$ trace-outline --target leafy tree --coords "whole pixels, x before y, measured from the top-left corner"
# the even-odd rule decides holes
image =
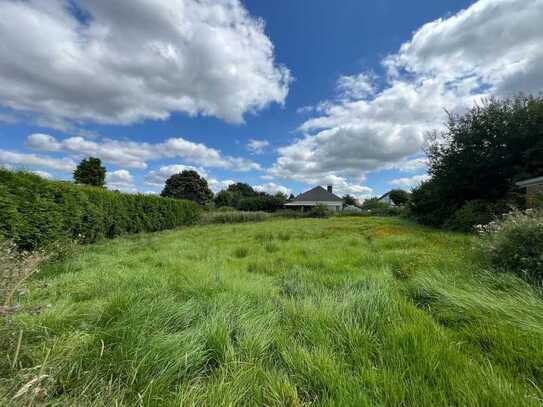
[[[76,183],[89,185],[101,187],[105,187],[106,169],[101,163],[101,159],[93,157],[88,157],[90,158],[83,159],[78,165],[73,174],[74,179]]]
[[[446,131],[433,133],[427,152],[429,159],[429,172],[432,178],[414,190],[410,207],[413,215],[422,222],[443,227],[455,212],[471,201],[479,201],[478,207],[485,207],[479,202],[497,203],[496,207],[503,208],[507,206],[504,202],[518,203],[519,191],[515,186],[515,182],[521,179],[543,175],[543,97],[520,96],[504,100],[490,99],[461,115],[450,114]]]
[[[230,193],[232,197],[232,202],[231,200],[230,206],[236,207],[236,208],[240,209],[240,202],[246,198],[252,198],[258,196],[258,192],[256,192],[249,184],[239,182],[234,184],[229,185],[226,191]]]
[[[256,192],[250,185],[243,183],[237,183],[229,186],[227,190],[223,190],[218,193],[215,198],[215,205],[218,207],[234,207],[239,210],[246,211],[261,211],[272,212],[282,208],[287,200],[286,195],[280,192],[273,195],[263,192]]]
[[[377,210],[386,209],[390,208],[390,205],[384,202],[379,201],[379,198],[375,197],[367,199],[366,199],[361,206],[361,209],[366,210]]]
[[[357,202],[355,198],[352,196],[348,194],[344,196],[343,197],[344,206],[356,206]]]
[[[281,192],[277,192],[274,196],[274,197],[278,204],[280,204],[282,207],[288,200],[287,195]]]
[[[288,196],[288,201],[293,201],[295,199],[295,195],[291,193],[289,197]]]
[[[249,185],[245,183],[236,183],[228,186],[227,191],[232,193],[234,196],[243,197],[253,197],[259,194]]]
[[[389,195],[392,202],[396,205],[403,205],[409,202],[410,196],[410,194],[406,191],[400,189],[396,189],[391,191],[390,191]]]
[[[226,190],[221,190],[221,191],[217,193],[214,199],[215,204],[217,208],[224,207],[232,207],[234,202],[234,197],[233,193]]]
[[[213,199],[213,194],[209,188],[207,181],[203,178],[194,170],[185,170],[180,173],[172,175],[166,182],[165,186],[160,196],[181,199],[185,199],[193,201],[200,205],[204,205]]]

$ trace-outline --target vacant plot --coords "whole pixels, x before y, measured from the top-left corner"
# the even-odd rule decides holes
[[[22,308],[2,330],[0,372],[0,402],[27,405],[32,402],[59,405],[278,405],[289,406],[312,405],[344,406],[385,405],[482,405],[487,406],[540,405],[543,395],[543,304],[540,294],[513,276],[490,274],[475,253],[473,237],[425,229],[397,219],[334,218],[327,220],[283,220],[254,224],[196,227],[174,232],[141,235],[87,247],[78,255],[59,264],[48,265],[29,285]]]

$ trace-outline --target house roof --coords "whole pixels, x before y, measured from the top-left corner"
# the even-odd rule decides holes
[[[543,175],[542,177],[538,177],[525,180],[521,181],[516,183],[517,186],[522,187],[527,187],[537,185],[543,185]]]
[[[387,192],[378,198],[378,200],[380,200],[388,196],[393,191],[389,191]]]
[[[318,186],[297,196],[293,201],[324,201],[331,202],[329,201],[340,202],[344,202],[341,198],[334,194],[329,192],[321,186]]]

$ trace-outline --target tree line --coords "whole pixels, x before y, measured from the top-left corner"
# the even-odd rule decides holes
[[[206,179],[193,170],[186,170],[170,176],[166,181],[160,196],[165,197],[192,201],[201,206],[213,205],[218,208],[229,207],[244,211],[258,211],[273,212],[282,208],[289,198],[281,192],[274,194],[256,191],[249,185],[245,183],[236,183],[214,195],[210,188]],[[90,157],[82,160],[74,171],[73,175],[75,183],[101,187],[105,187],[106,179],[106,169],[102,164],[100,158]]]

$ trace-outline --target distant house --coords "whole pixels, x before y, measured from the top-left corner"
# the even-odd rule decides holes
[[[543,176],[541,177],[533,178],[521,181],[516,183],[516,185],[522,188],[525,188],[527,192],[527,199],[529,204],[532,204],[537,196],[543,196]]]
[[[395,204],[392,200],[390,196],[391,190],[380,197],[378,199],[379,202],[385,203],[392,206],[395,206]]]
[[[340,212],[343,206],[343,200],[333,193],[333,188],[330,184],[325,190],[322,186],[318,186],[295,197],[292,201],[285,204],[286,207],[292,209],[298,209],[302,211],[308,210],[315,206],[320,205],[327,206],[331,211]]]

